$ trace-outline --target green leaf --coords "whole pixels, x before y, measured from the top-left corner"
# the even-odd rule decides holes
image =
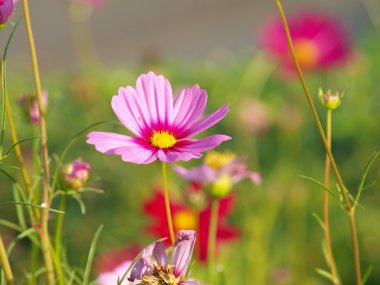
[[[357,205],[361,195],[365,188],[364,187],[365,181],[367,177],[368,173],[369,170],[372,165],[376,159],[379,155],[380,154],[380,150],[376,150],[371,156],[368,162],[367,163],[363,173],[361,177],[361,181],[359,185],[358,192],[355,199],[354,206],[356,206]]]
[[[14,183],[18,182],[16,180],[16,179],[13,178],[9,173],[2,169],[0,169],[0,173],[1,172],[6,176]]]
[[[370,265],[366,271],[362,278],[362,285],[365,285],[369,278],[369,277],[373,270],[373,265]]]
[[[5,154],[5,156],[9,155],[9,154],[17,145],[27,141],[36,139],[40,139],[42,137],[33,137],[31,138],[24,139],[20,141],[19,141],[11,146],[7,151]]]
[[[332,197],[338,201],[339,201],[338,197],[333,193],[322,183],[310,177],[302,175],[300,175],[300,177],[311,182],[312,182],[317,185],[321,187],[323,190],[328,192]]]
[[[77,201],[78,204],[80,208],[82,214],[85,215],[86,213],[86,207],[81,197],[81,196],[76,193],[72,195],[69,195],[76,201]]]
[[[325,226],[323,221],[322,220],[318,215],[318,214],[314,212],[313,214],[312,212],[312,216],[316,219],[320,226],[321,226],[322,230],[325,230]]]
[[[6,43],[3,55],[2,66],[1,65],[2,83],[3,102],[2,111],[2,121],[0,137],[0,158],[2,158],[3,148],[5,129],[6,106],[7,99],[7,95],[6,74],[6,64],[7,52],[15,32],[22,18],[20,18],[16,23],[13,28],[10,34]]]
[[[16,205],[20,204],[26,206],[37,207],[35,208],[45,209],[46,207],[39,205],[29,203],[17,202],[2,202],[4,203],[0,203],[0,205]],[[52,212],[59,213],[63,213],[63,214],[66,212],[58,210],[51,208],[49,208],[49,211]]]
[[[88,285],[89,283],[89,278],[92,265],[92,263],[94,256],[97,242],[101,232],[103,228],[103,225],[100,225],[94,236],[92,241],[91,244],[88,256],[87,262],[83,279],[83,285]]]
[[[36,233],[35,229],[31,227],[32,228],[28,228],[23,231],[18,235],[16,237],[10,244],[7,250],[8,257],[10,255],[17,242],[22,239],[28,237],[39,246],[39,240],[32,236],[35,232]]]
[[[0,219],[0,225],[4,226],[9,228],[20,232],[22,231],[22,227],[19,225],[3,219]]]
[[[316,272],[327,279],[332,281],[333,279],[333,277],[330,272],[327,271],[319,268],[316,268]]]
[[[23,203],[20,197],[20,195],[17,188],[15,184],[13,186],[13,193],[15,202],[17,203],[15,207],[16,207],[16,212],[18,221],[20,225],[23,229],[27,228],[27,225],[25,219],[25,215],[24,210],[21,204],[22,203]]]

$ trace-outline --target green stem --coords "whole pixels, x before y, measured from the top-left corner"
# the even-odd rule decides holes
[[[334,259],[331,242],[329,222],[329,193],[326,191],[324,191],[323,204],[323,210],[324,232],[327,251],[328,265],[330,269],[332,277],[332,283],[335,285],[339,285],[340,283],[337,272],[336,264]],[[328,108],[326,116],[326,133],[328,144],[331,149],[331,143],[332,137],[331,133],[332,119],[332,110]],[[326,153],[325,166],[324,184],[326,188],[329,188],[330,166],[330,159]]]
[[[62,231],[64,214],[63,211],[64,213],[66,202],[66,194],[62,195],[60,200],[59,209],[62,213],[59,213],[57,218],[55,234],[54,243],[55,253],[59,261],[60,259],[61,261],[61,247]]]
[[[14,279],[13,274],[11,269],[6,251],[1,237],[0,235],[0,263],[3,270],[4,271],[5,279],[8,285],[13,285],[14,283]]]
[[[304,91],[308,102],[317,125],[319,133],[323,143],[326,152],[331,162],[331,165],[336,177],[344,199],[346,204],[345,208],[349,221],[352,242],[353,246],[354,256],[354,264],[356,279],[356,285],[361,285],[361,275],[360,258],[358,240],[356,227],[354,215],[355,209],[355,204],[352,205],[348,196],[348,191],[345,186],[333,156],[324,132],[318,115],[305,80],[298,60],[296,54],[292,41],[289,30],[285,14],[282,7],[280,0],[275,0],[282,19],[283,25],[285,29],[286,36],[294,63],[296,67],[299,78]]]
[[[163,182],[163,186],[165,202],[165,206],[166,210],[167,220],[169,231],[171,242],[174,246],[175,240],[174,230],[173,226],[171,214],[170,203],[169,198],[169,194],[167,182],[166,163],[162,163],[162,170]]]
[[[214,284],[214,275],[216,255],[215,253],[216,249],[217,231],[218,218],[219,204],[219,199],[215,198],[214,197],[211,201],[211,211],[209,228],[207,250],[207,280],[210,284]]]
[[[41,216],[40,223],[41,229],[40,234],[41,244],[46,270],[48,282],[49,285],[54,285],[55,281],[53,265],[51,254],[50,241],[48,229],[48,222],[50,203],[49,176],[50,178],[48,160],[47,138],[45,114],[42,97],[41,84],[39,71],[36,51],[30,18],[29,5],[28,0],[23,0],[23,5],[25,24],[29,45],[33,71],[39,111],[40,116],[39,123],[40,128],[41,158],[43,170],[42,193],[42,203],[45,207],[41,211]]]
[[[33,242],[31,242],[32,249],[31,250],[30,264],[29,273],[30,276],[28,280],[28,285],[35,285],[36,283],[35,277],[35,273],[37,269],[37,265],[39,254],[39,249],[37,245]]]

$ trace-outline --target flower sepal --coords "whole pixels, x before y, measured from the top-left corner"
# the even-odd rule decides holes
[[[328,110],[334,110],[338,108],[341,104],[344,93],[333,92],[332,93],[330,89],[325,92],[320,88],[318,94],[319,99],[322,105],[323,106]]]

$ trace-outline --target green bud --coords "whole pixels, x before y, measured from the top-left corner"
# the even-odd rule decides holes
[[[233,184],[231,177],[227,175],[221,175],[216,181],[211,184],[207,190],[208,193],[211,197],[216,198],[222,198],[228,195],[230,192],[232,188]]]
[[[345,93],[340,93],[336,92],[332,93],[330,89],[325,92],[320,88],[318,94],[318,96],[322,105],[328,110],[334,110],[340,106],[341,104],[341,100],[344,94]]]

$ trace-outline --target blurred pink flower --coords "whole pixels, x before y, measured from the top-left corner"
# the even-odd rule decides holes
[[[167,284],[190,285],[200,285],[197,281],[187,279],[187,273],[193,253],[196,237],[195,231],[191,230],[180,230],[174,245],[170,262],[165,247],[162,242],[156,242],[144,248],[140,258],[136,263],[132,269],[129,279],[131,282],[136,281],[140,284]]]
[[[111,271],[102,273],[97,277],[96,282],[99,285],[104,285],[119,284],[116,282],[122,278],[126,271],[130,268],[132,264],[132,260],[127,260],[121,264]],[[121,284],[123,285],[127,285],[132,284],[134,284],[127,280],[130,276],[130,271],[126,276],[126,277]]]
[[[309,12],[304,12],[288,18],[288,23],[290,32],[301,67],[306,70],[317,69],[327,69],[345,61],[348,57],[351,49],[346,30],[343,28],[338,20],[321,13]],[[280,19],[275,19],[265,27],[261,41],[265,50],[280,61],[284,69],[288,71],[294,71],[295,69],[287,42],[283,25]]]
[[[4,27],[3,26],[13,14],[14,4],[13,0],[0,0],[0,28]]]
[[[112,109],[124,126],[137,137],[132,137],[114,133],[104,132],[92,132],[88,134],[88,143],[95,145],[96,150],[103,153],[121,156],[123,161],[141,164],[151,163],[158,159],[163,162],[169,163],[180,160],[187,161],[193,158],[198,158],[202,156],[201,152],[207,151],[219,145],[224,141],[231,139],[228,135],[215,135],[200,139],[187,139],[211,127],[225,117],[228,112],[228,105],[223,106],[213,113],[199,119],[206,105],[207,93],[197,85],[182,90],[174,101],[171,86],[168,80],[162,76],[158,76],[152,72],[140,76],[137,80],[136,88],[129,86],[120,88],[118,94],[112,98]]]
[[[264,103],[256,99],[246,98],[241,103],[239,107],[239,118],[246,130],[256,135],[262,134],[266,132],[269,127],[271,120],[268,108]]]
[[[40,116],[39,110],[38,107],[38,102],[36,97],[37,96],[31,93],[29,93],[23,95],[19,98],[18,103],[23,110],[28,116],[31,124],[35,125],[39,124]],[[46,108],[48,104],[48,94],[46,90],[42,90],[42,103],[44,108]]]
[[[89,176],[90,164],[86,162],[78,160],[74,161],[74,162],[67,164],[62,167],[61,173],[61,177],[66,186],[68,186],[70,189],[75,190],[79,189],[83,187],[87,181]]]
[[[247,165],[241,160],[243,158],[237,157],[233,154],[229,152],[222,153],[214,151],[208,153],[204,160],[204,163],[200,166],[187,169],[177,165],[173,167],[174,171],[183,178],[192,182],[202,183],[202,185],[209,184],[215,182],[223,176],[227,176],[231,178],[231,182],[234,184],[239,182],[245,178],[250,179],[253,183],[257,185],[261,183],[261,177],[258,172],[254,172],[247,170]]]

